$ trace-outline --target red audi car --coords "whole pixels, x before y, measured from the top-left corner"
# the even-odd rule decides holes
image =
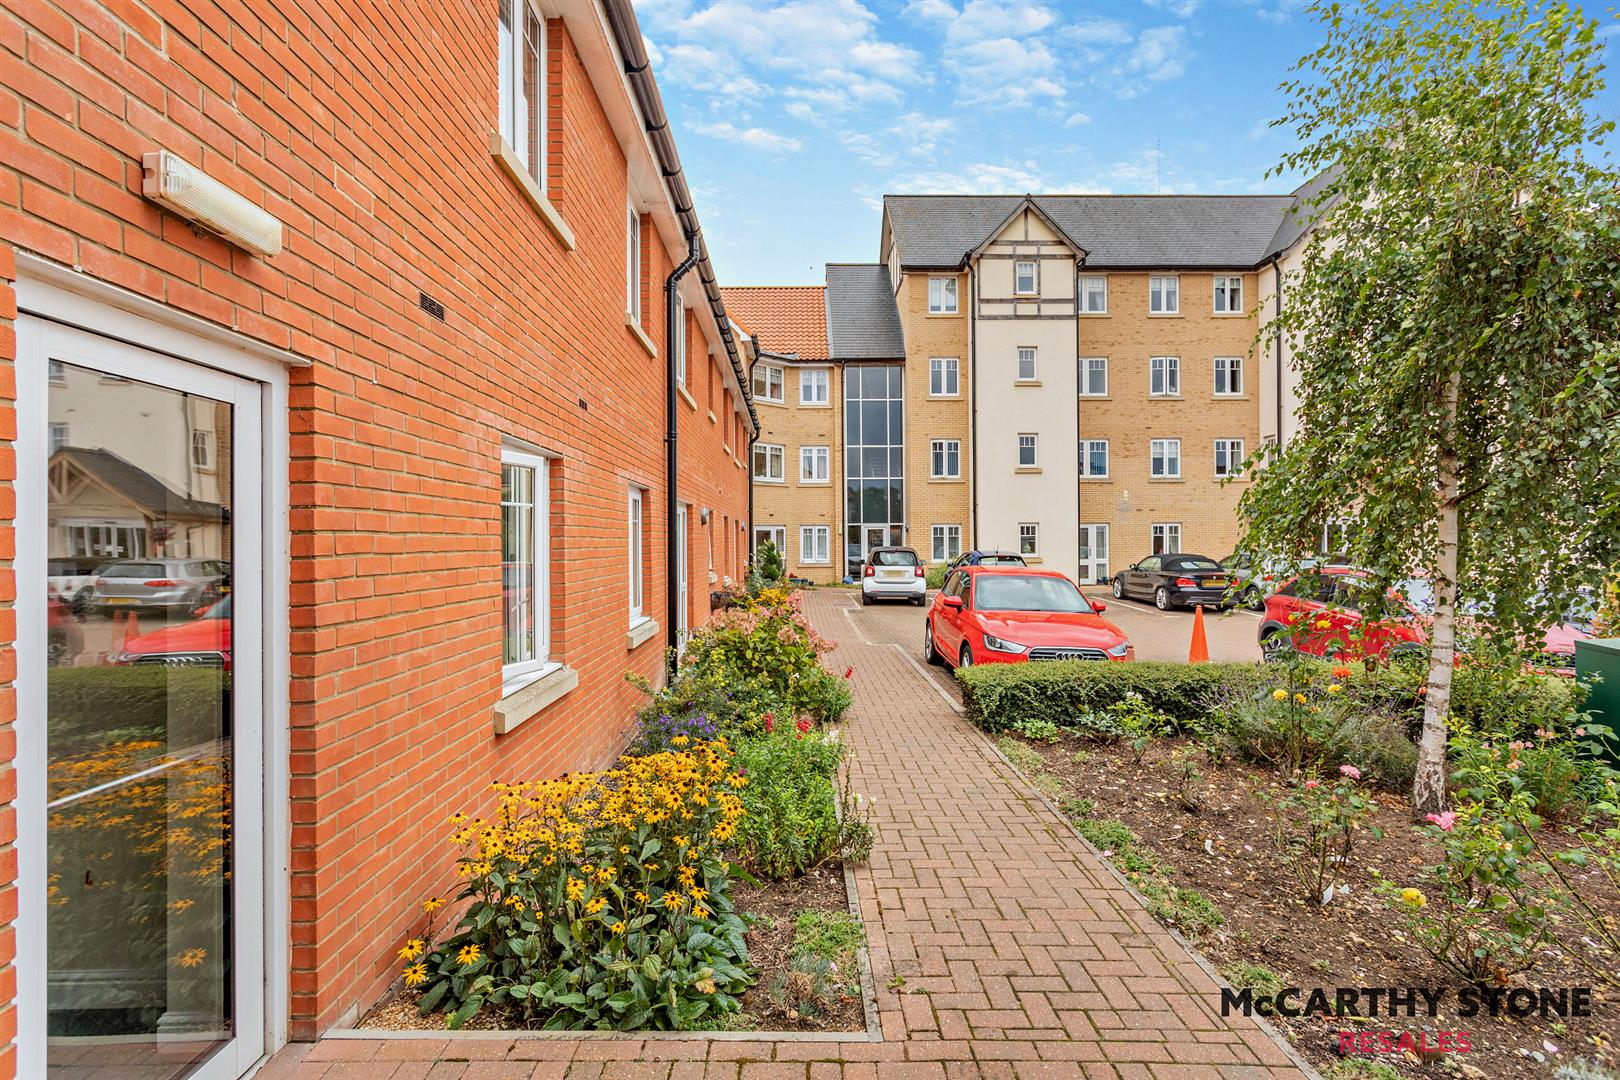
[[[229,671],[231,666],[232,595],[228,594],[191,621],[166,627],[128,639],[120,652],[109,658],[110,663],[122,665],[148,665],[216,667]]]
[[[1058,572],[1025,567],[976,565],[959,567],[951,572],[927,613],[924,650],[927,661],[962,668],[978,663],[1008,663],[1068,659],[1133,661],[1134,649],[1122,630],[1101,616],[1107,605],[1087,599],[1070,579]]]

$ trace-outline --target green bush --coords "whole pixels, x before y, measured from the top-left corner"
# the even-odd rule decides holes
[[[1058,662],[977,665],[957,671],[969,718],[984,729],[998,733],[1019,722],[1048,721],[1064,728],[1086,729],[1089,715],[1124,701],[1134,691],[1148,708],[1167,716],[1182,729],[1195,729],[1206,721],[1215,692],[1237,684],[1258,689],[1269,676],[1260,664],[1215,663],[1195,665],[1148,661],[1129,663],[1082,661]]]
[[[947,564],[942,563],[929,566],[926,572],[926,587],[930,589],[937,589],[942,588],[949,569]]]
[[[842,680],[826,671],[819,659],[834,646],[813,629],[802,612],[799,594],[767,588],[743,607],[723,610],[706,626],[695,631],[687,643],[682,662],[682,677],[689,669],[732,689],[732,693],[752,695],[780,703],[790,716],[808,715],[821,724],[836,721],[848,707],[851,698]]]
[[[222,710],[230,692],[230,673],[211,668],[134,665],[130,666],[58,667],[47,668],[47,691],[50,713],[50,752],[53,759],[87,753],[105,745],[156,739],[172,746],[190,746],[217,739],[226,727]]]
[[[858,854],[847,849],[869,846],[868,826],[846,794],[840,791],[837,778],[844,749],[842,740],[815,732],[807,723],[774,725],[770,733],[740,741],[736,747],[736,767],[747,783],[742,792],[744,815],[738,824],[735,845],[736,858],[752,874],[772,878],[790,878],[834,856]]]

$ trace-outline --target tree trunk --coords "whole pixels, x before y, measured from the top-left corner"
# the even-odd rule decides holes
[[[1442,400],[1443,422],[1439,459],[1438,538],[1439,547],[1434,586],[1435,602],[1429,667],[1425,695],[1423,726],[1412,801],[1419,813],[1439,812],[1445,806],[1447,727],[1455,658],[1459,526],[1460,522],[1458,462],[1455,439],[1460,388],[1460,372],[1454,371],[1447,380]]]

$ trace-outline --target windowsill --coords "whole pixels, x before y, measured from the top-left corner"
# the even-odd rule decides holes
[[[1212,312],[1212,316],[1216,318],[1222,318],[1245,319],[1249,317],[1247,312]]]
[[[928,395],[928,400],[961,400],[961,394],[931,394]]]
[[[1110,313],[1106,311],[1096,312],[1083,312],[1078,313],[1079,317],[1084,318],[1104,318],[1109,317]]]
[[[959,310],[954,312],[929,312],[927,315],[928,318],[960,318],[962,313]]]
[[[1078,478],[1083,482],[1107,482],[1111,480],[1111,477],[1105,475],[1101,476],[1093,475],[1085,475]]]
[[[818,403],[808,403],[801,401],[797,407],[808,410],[827,410],[831,408],[831,404],[826,402]]]
[[[930,477],[927,482],[931,484],[957,484],[965,482],[962,477]]]
[[[566,250],[573,251],[576,245],[574,234],[499,132],[491,132],[491,152],[502,169],[516,184],[540,215],[542,219]]]
[[[677,391],[679,395],[694,412],[698,409],[698,404],[683,384],[677,383]]]
[[[1020,466],[1015,468],[1015,473],[1022,474],[1038,474],[1044,471],[1042,468],[1037,466]]]
[[[1221,401],[1242,401],[1251,400],[1248,394],[1216,394],[1212,395],[1214,400]]]
[[[626,646],[628,650],[633,650],[652,638],[659,632],[659,625],[656,620],[643,615],[631,623],[626,635]]]
[[[1177,312],[1166,312],[1156,313],[1150,312],[1148,315],[1149,318],[1179,318],[1183,317],[1181,313]]]
[[[717,424],[718,418],[716,414],[711,410],[707,413],[709,421],[713,424]],[[729,453],[729,446],[728,448],[727,447]]]
[[[1041,295],[1037,292],[1023,293],[1014,292],[1012,300],[1021,302],[1026,301],[1037,301],[1041,299]]]
[[[776,399],[772,399],[756,396],[754,400],[756,404],[772,405],[776,407],[785,408],[786,406],[785,400]]]
[[[1183,396],[1179,393],[1171,394],[1161,393],[1157,394],[1150,392],[1149,397],[1153,400],[1180,400]]]
[[[1079,399],[1083,401],[1107,401],[1112,400],[1112,395],[1106,394],[1099,395],[1089,394],[1078,394]]]
[[[579,684],[579,676],[576,670],[560,663],[554,663],[535,672],[520,676],[503,685],[501,698],[495,706],[494,728],[496,734],[505,734],[532,718],[574,689]]]
[[[785,486],[786,482],[785,479],[772,479],[755,476],[754,479],[756,483],[780,486]]]
[[[1184,483],[1186,478],[1178,476],[1168,476],[1166,477],[1149,477],[1149,483]]]
[[[1022,556],[1027,564],[1034,565],[1040,564],[1044,562],[1043,557],[1032,554],[1024,554]]]
[[[798,482],[800,486],[830,486],[830,479],[816,480],[804,480],[802,479]]]
[[[624,319],[626,326],[651,357],[656,357],[658,352],[655,344],[633,315],[626,313]]]
[[[1040,387],[1044,384],[1038,379],[1014,379],[1014,385],[1021,387]]]

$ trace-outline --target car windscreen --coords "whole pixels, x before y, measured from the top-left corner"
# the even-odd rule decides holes
[[[1009,555],[987,555],[980,558],[979,565],[988,566],[1022,566],[1027,565],[1021,556]]]
[[[880,550],[872,553],[872,560],[875,566],[904,566],[909,567],[918,565],[918,556],[910,550]]]
[[[1063,578],[1032,575],[982,575],[974,583],[974,607],[979,610],[998,611],[1027,611],[1065,613],[1091,612],[1091,606],[1072,583]]]
[[[1164,569],[1172,571],[1203,571],[1220,569],[1220,565],[1211,559],[1203,557],[1177,557],[1164,560]]]
[[[165,573],[163,565],[159,563],[121,563],[105,567],[100,575],[109,578],[155,578],[162,577]]]
[[[202,618],[210,620],[230,620],[232,616],[232,596],[227,594],[224,598],[207,609]]]

